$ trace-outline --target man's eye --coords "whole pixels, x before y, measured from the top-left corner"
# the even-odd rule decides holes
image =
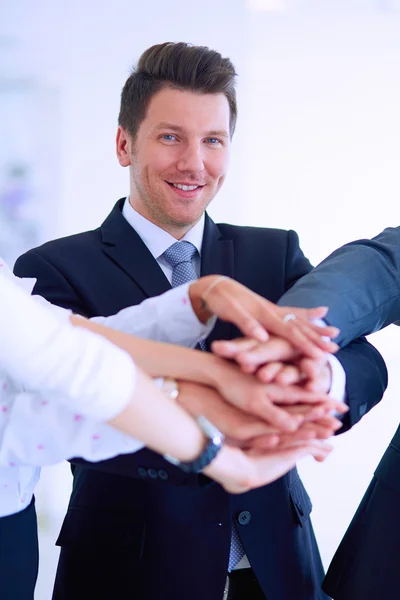
[[[212,144],[219,144],[220,142],[220,140],[216,138],[210,137],[212,138],[207,138],[206,141],[207,143]]]
[[[161,138],[167,141],[175,141],[177,137],[171,134],[163,134]]]

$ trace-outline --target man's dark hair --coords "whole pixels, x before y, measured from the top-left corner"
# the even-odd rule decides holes
[[[224,93],[228,101],[230,110],[230,135],[232,136],[236,127],[237,111],[235,84],[236,73],[232,62],[227,58],[223,58],[220,53],[203,46],[195,46],[181,42],[177,43],[168,42],[150,47],[142,54],[136,66],[127,80],[122,90],[120,110],[118,124],[127,130],[134,139],[141,123],[145,117],[149,103],[154,95],[165,86],[181,90],[187,90],[203,94]]]

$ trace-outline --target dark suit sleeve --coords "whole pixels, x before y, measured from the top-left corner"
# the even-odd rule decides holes
[[[364,239],[349,243],[335,251],[310,273],[302,279],[278,301],[280,305],[310,307],[322,305],[330,307],[326,321],[340,328],[341,332],[338,341],[342,346],[359,335],[366,335],[378,330],[400,319],[400,227],[388,228],[371,240]]]
[[[73,287],[59,270],[46,258],[32,249],[17,259],[14,268],[14,272],[17,277],[32,277],[37,279],[33,292],[33,294],[42,296],[55,305],[71,310],[76,314],[87,317],[88,315],[88,308],[82,298],[80,298]]]
[[[374,406],[382,399],[388,380],[386,365],[380,353],[363,337],[358,337],[340,349],[336,356],[344,368],[346,375],[346,398],[350,409],[343,419],[343,426],[338,433],[342,433],[348,430],[355,424]],[[289,290],[282,297],[278,304],[289,305],[298,305],[291,300],[295,294],[296,288],[301,288],[302,282],[308,280],[317,269],[308,274],[312,268],[299,248],[297,235],[289,231],[288,250],[286,264],[287,273],[286,280],[286,286]],[[296,283],[298,277],[304,277]],[[324,304],[318,301],[316,305]]]

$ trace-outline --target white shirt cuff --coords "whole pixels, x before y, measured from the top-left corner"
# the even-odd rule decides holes
[[[347,398],[346,393],[346,374],[344,369],[342,365],[338,359],[334,355],[330,354],[328,356],[328,361],[331,371],[331,387],[329,392],[329,396],[336,400],[341,402],[345,402]]]
[[[189,296],[189,289],[190,283],[168,290],[162,295],[144,300],[141,304],[123,309],[114,316],[106,317],[96,317],[90,320],[117,330],[143,338],[163,342],[172,343],[192,348],[200,341],[206,338],[212,330],[216,321],[216,317],[212,317],[206,324],[202,324],[198,319],[192,307]]]
[[[346,374],[344,369],[342,365],[335,355],[329,353],[328,358],[328,363],[330,367],[331,373],[331,386],[329,392],[329,396],[338,401],[342,402],[346,402],[347,397],[346,392]],[[326,327],[326,322],[321,319],[314,319],[313,322],[321,327]]]

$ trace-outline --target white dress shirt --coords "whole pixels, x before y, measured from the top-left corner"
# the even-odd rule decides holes
[[[114,429],[103,422],[119,413],[129,401],[135,387],[135,366],[129,355],[103,338],[71,325],[69,321],[70,311],[53,306],[38,296],[29,296],[36,280],[17,279],[0,259],[0,516],[5,516],[22,510],[29,505],[40,471],[38,466],[55,463],[74,456],[79,456],[91,461],[102,460],[123,453],[133,452],[144,446],[141,442]],[[215,322],[214,318],[205,326],[199,322],[192,309],[188,294],[189,284],[146,301],[140,305],[126,309],[114,316],[95,318],[97,322],[143,337],[192,347],[209,334]]]
[[[138,213],[129,202],[129,197],[127,197],[123,207],[122,214],[127,221],[136,231],[151,253],[163,271],[169,282],[172,283],[172,267],[162,255],[170,246],[177,242],[176,238]],[[201,249],[204,230],[205,217],[204,213],[199,221],[194,225],[180,241],[186,241],[192,243],[198,251],[193,257],[192,262],[198,278],[200,274]]]

